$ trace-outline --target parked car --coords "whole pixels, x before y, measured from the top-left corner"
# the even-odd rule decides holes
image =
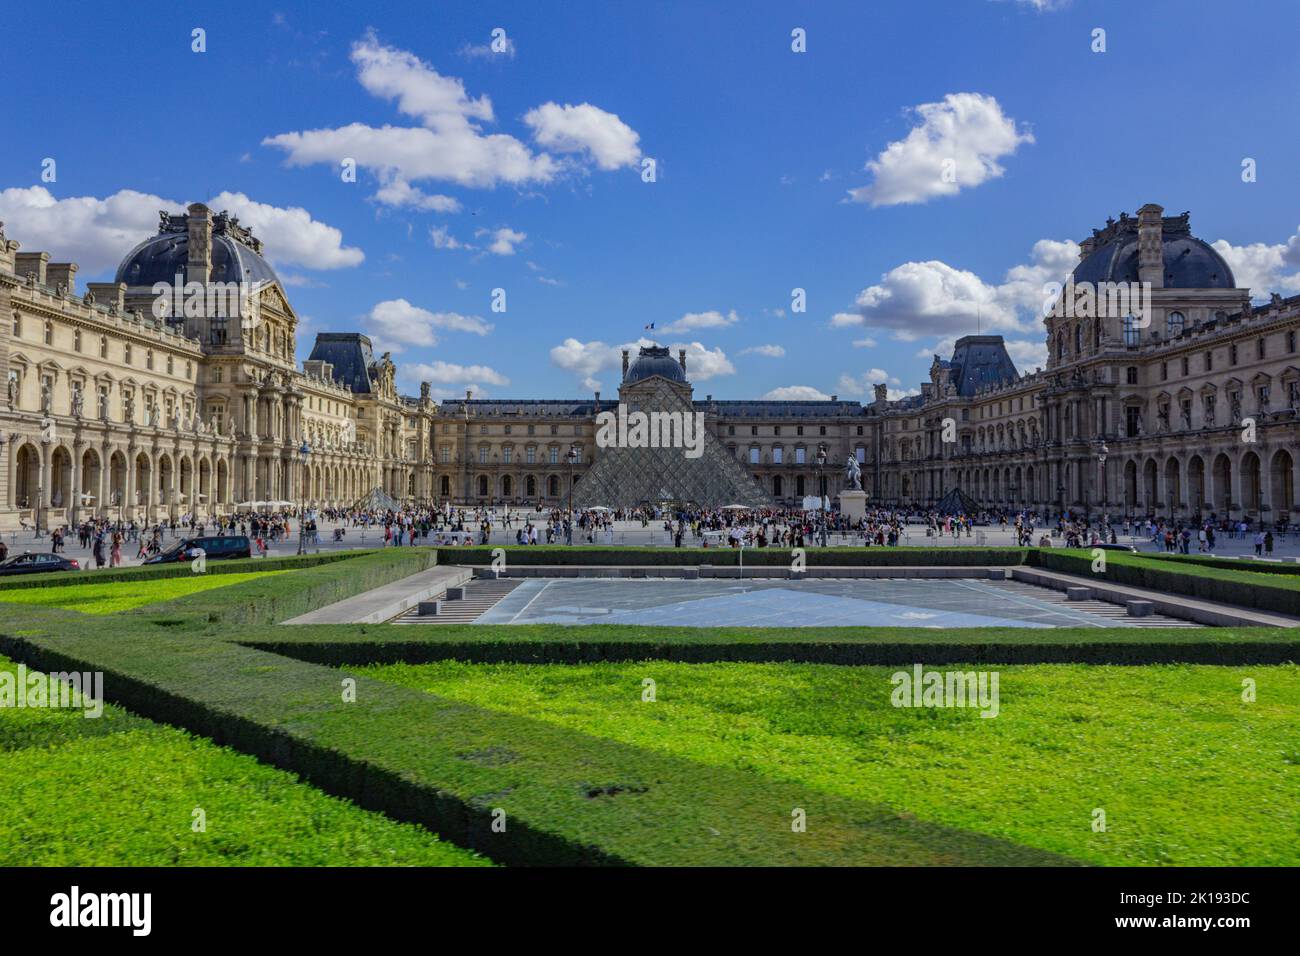
[[[9,575],[63,571],[80,571],[79,561],[51,553],[24,553],[7,559],[0,563],[0,575]]]
[[[249,537],[242,535],[215,535],[181,539],[158,554],[146,559],[143,564],[153,564],[193,560],[202,552],[208,560],[251,558],[251,547]]]

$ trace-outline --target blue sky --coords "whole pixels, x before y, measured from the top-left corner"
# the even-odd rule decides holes
[[[928,374],[928,355],[975,328],[1004,333],[1022,370],[1044,361],[1036,310],[1043,283],[1063,276],[1089,230],[1150,200],[1192,216],[1193,232],[1217,245],[1255,293],[1300,291],[1297,4],[1285,0],[1220,3],[1154,0],[671,3],[568,0],[562,3],[135,3],[109,13],[99,4],[45,3],[8,12],[0,52],[9,81],[0,169],[0,217],[10,238],[82,264],[81,280],[105,278],[128,248],[153,231],[161,206],[218,198],[261,235],[301,317],[300,359],[317,331],[363,329],[394,354],[405,391],[430,378],[438,395],[573,397],[617,389],[618,348],[646,337],[687,349],[697,395],[868,398],[876,380],[902,396]],[[356,182],[342,181],[341,159],[357,160]],[[492,289],[506,290],[506,312],[492,312]],[[806,30],[806,53],[791,50],[793,29]],[[806,312],[792,311],[793,288],[806,290]],[[1242,182],[1243,159],[1256,161],[1256,182]],[[503,53],[489,48],[496,28],[509,40]],[[205,30],[205,52],[192,51],[194,28]],[[1105,52],[1093,52],[1095,28],[1105,30]],[[655,161],[655,182],[644,182],[644,161]],[[942,182],[944,159],[957,181]]]

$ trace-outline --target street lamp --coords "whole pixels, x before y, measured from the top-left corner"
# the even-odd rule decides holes
[[[819,443],[816,459],[817,467],[817,486],[819,502],[819,510],[823,510],[821,507],[821,501],[825,496],[825,489],[823,485],[823,470],[827,460],[827,451],[824,443]]]
[[[308,442],[304,440],[298,449],[301,465],[301,478],[300,482],[301,500],[299,519],[300,530],[297,554],[302,555],[306,553],[306,530],[305,526],[306,516],[307,480],[306,464],[312,449]]]
[[[1109,450],[1103,438],[1097,456],[1099,471],[1099,480],[1101,488],[1101,499],[1103,515],[1105,514],[1108,502],[1108,491],[1105,468]]]
[[[576,443],[571,445],[567,453],[566,457],[569,473],[568,504],[568,515],[571,523],[573,519],[573,492],[574,482],[573,477],[574,469],[579,457],[578,447]]]

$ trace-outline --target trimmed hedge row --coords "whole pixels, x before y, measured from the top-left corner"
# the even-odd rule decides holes
[[[624,864],[681,866],[790,865],[1071,865],[1077,861],[998,839],[901,816],[885,808],[742,770],[698,765],[688,760],[441,698],[365,677],[356,677],[356,702],[343,701],[341,672],[198,635],[128,624],[107,639],[81,628],[48,626],[22,635],[0,624],[0,652],[44,670],[102,670],[108,698],[145,716],[181,726],[301,775],[312,784],[397,819],[412,821],[503,863],[526,865]],[[804,808],[812,825],[798,834],[790,826],[792,808]],[[492,832],[497,810],[505,812],[505,832]]]
[[[0,591],[36,587],[54,587],[161,579],[193,575],[189,561],[164,564],[71,572],[53,572],[0,578]],[[328,564],[373,552],[367,551],[336,551],[310,555],[211,561],[206,564],[206,574],[244,573],[251,571],[291,570]]]
[[[282,621],[436,566],[436,552],[427,548],[393,548],[377,551],[345,552],[349,560],[332,562],[282,575],[272,576],[139,608],[133,614],[150,618],[172,616],[183,619],[197,616],[208,621],[232,624],[255,624]]]
[[[1216,628],[1194,629],[1085,628],[1053,629],[974,628],[951,631],[905,628],[653,628],[619,625],[457,625],[422,628],[381,625],[334,625],[310,628],[262,628],[242,632],[235,640],[246,646],[310,662],[335,666],[435,662],[449,659],[472,663],[544,663],[567,664],[661,660],[684,662],[789,662],[858,665],[1075,663],[1121,665],[1188,663],[1221,665],[1272,664],[1300,661],[1300,633],[1278,628]]]
[[[1268,579],[1252,570],[1223,570],[1186,564],[1174,567],[1167,562],[1119,552],[1107,552],[1106,571],[1099,575],[1107,581],[1285,614],[1300,616],[1300,579],[1278,576]],[[1032,563],[1042,568],[1093,578],[1091,551],[1085,550],[1043,550],[1037,552]]]
[[[1274,563],[1266,561],[1256,561],[1250,558],[1236,559],[1198,555],[1185,555],[1162,553],[1142,553],[1142,557],[1169,563],[1191,565],[1201,567],[1256,573],[1289,575],[1293,576],[1300,575],[1300,563]]]
[[[667,548],[540,545],[536,546],[505,546],[507,564],[582,566],[693,566],[697,565],[734,566],[740,564],[740,551],[722,546],[715,549],[675,549]],[[807,566],[944,566],[1019,565],[1025,563],[1029,549],[961,547],[948,548],[871,547],[867,548],[806,548],[805,555]],[[438,562],[444,565],[491,565],[493,546],[438,547]],[[791,566],[791,548],[745,548],[743,562],[747,566]]]

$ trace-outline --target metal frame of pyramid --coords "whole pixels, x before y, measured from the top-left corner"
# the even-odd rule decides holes
[[[352,504],[352,508],[356,510],[374,511],[399,510],[403,507],[400,502],[390,496],[378,486]]]
[[[982,510],[978,503],[958,487],[954,487],[944,495],[942,499],[935,505],[935,511],[942,515],[955,515],[959,514],[972,515],[978,514]]]
[[[737,503],[756,508],[775,508],[775,502],[756,479],[748,474],[710,431],[703,429],[703,454],[697,458],[687,458],[683,447],[650,448],[604,447],[598,450],[593,465],[573,487],[574,508],[579,510],[601,505],[617,508],[667,504],[675,506],[712,508]],[[695,413],[693,402],[667,380],[656,376],[638,383],[625,395],[630,410]]]

